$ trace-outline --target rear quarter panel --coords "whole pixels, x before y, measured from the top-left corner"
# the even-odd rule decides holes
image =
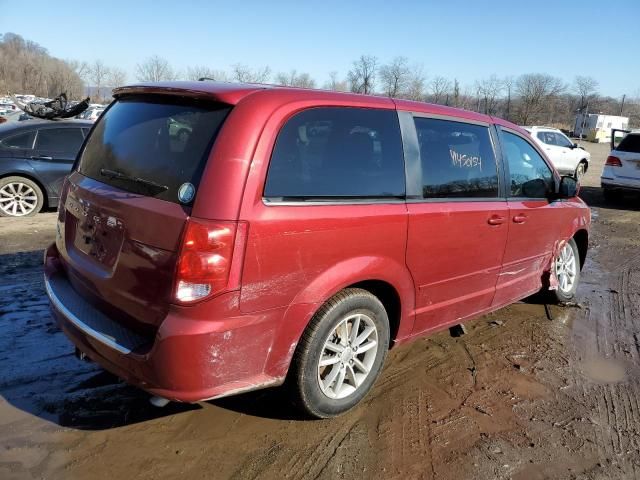
[[[414,291],[413,282],[405,264],[405,255],[407,228],[407,213],[405,202],[339,205],[315,204],[311,205],[267,203],[263,201],[263,189],[273,146],[280,128],[290,116],[303,109],[318,106],[346,106],[394,109],[393,103],[386,99],[347,98],[338,104],[335,100],[327,99],[319,91],[317,99],[307,97],[301,101],[294,96],[276,101],[265,97],[262,107],[267,107],[272,113],[265,124],[255,150],[247,179],[239,219],[249,221],[249,233],[244,260],[240,306],[243,312],[252,312],[288,306],[288,312],[274,340],[272,355],[274,362],[288,361],[298,339],[313,314],[321,304],[344,287],[366,280],[381,280],[393,285],[401,299],[402,319],[411,320],[414,307]],[[412,330],[411,321],[403,321],[400,326],[397,337],[407,336]],[[277,351],[285,356],[277,361]]]

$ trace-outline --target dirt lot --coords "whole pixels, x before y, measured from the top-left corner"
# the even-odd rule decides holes
[[[300,419],[276,389],[195,405],[171,405],[161,410],[149,406],[146,394],[129,387],[93,365],[74,359],[72,347],[51,321],[42,283],[41,250],[53,237],[54,213],[41,214],[31,220],[0,219],[0,479],[34,478],[63,479],[169,478],[264,479],[417,478],[609,479],[640,478],[640,199],[631,197],[614,206],[605,205],[597,185],[607,146],[588,145],[594,158],[581,195],[592,207],[594,219],[589,258],[584,270],[576,307],[550,307],[547,315],[543,304],[529,300],[468,323],[468,334],[454,339],[446,331],[392,351],[381,378],[362,406],[337,420],[311,421]]]

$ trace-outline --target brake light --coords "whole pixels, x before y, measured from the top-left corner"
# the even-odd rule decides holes
[[[189,304],[221,293],[238,289],[240,285],[240,279],[248,226],[247,222],[217,222],[202,220],[191,219],[187,220],[177,264],[174,293],[174,298],[178,303]]]
[[[608,156],[606,161],[605,164],[607,166],[618,167],[622,167],[622,163],[620,159],[618,157],[609,155],[611,156]]]

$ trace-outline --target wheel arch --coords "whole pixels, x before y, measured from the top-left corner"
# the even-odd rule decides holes
[[[361,288],[375,295],[382,303],[388,313],[390,325],[390,342],[409,335],[413,327],[412,313],[414,309],[415,295],[413,280],[407,268],[392,259],[365,257],[359,257],[343,261],[322,272],[299,293],[284,314],[280,327],[276,329],[273,343],[265,367],[265,373],[280,378],[286,376],[295,350],[304,330],[321,306],[338,293],[347,288]]]
[[[582,269],[586,260],[588,249],[588,231],[584,229],[580,229],[574,234],[573,238],[575,242],[578,249],[579,256],[580,262],[580,269]]]

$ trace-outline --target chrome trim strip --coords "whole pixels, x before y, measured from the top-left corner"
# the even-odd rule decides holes
[[[53,306],[63,314],[65,318],[75,325],[79,329],[96,340],[114,349],[123,354],[127,354],[131,353],[131,350],[119,344],[110,338],[95,330],[83,322],[71,312],[67,309],[54,293],[51,288],[48,280],[45,275],[45,286],[46,292]]]

